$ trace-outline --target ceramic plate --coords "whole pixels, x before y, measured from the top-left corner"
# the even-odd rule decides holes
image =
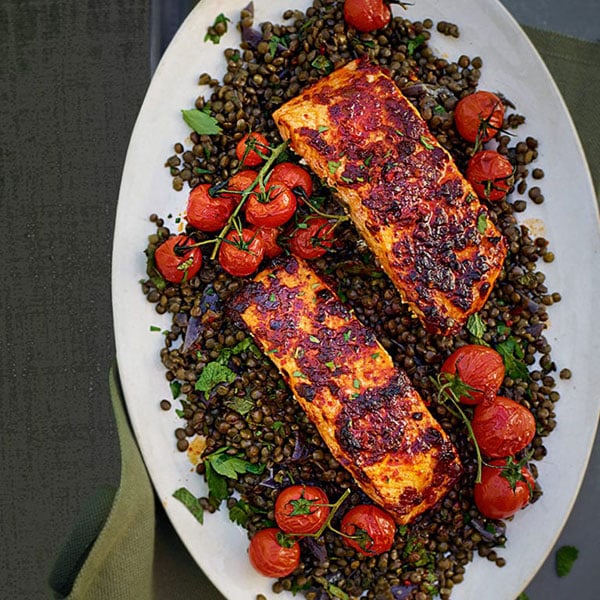
[[[595,197],[581,147],[570,118],[549,73],[517,24],[501,5],[493,0],[474,2],[470,0],[419,0],[405,12],[409,19],[430,17],[436,22],[444,19],[458,24],[461,32],[459,40],[434,33],[430,44],[438,54],[455,60],[462,54],[482,56],[484,64],[481,89],[501,90],[528,119],[518,136],[532,135],[541,141],[537,164],[547,173],[542,182],[546,202],[528,207],[523,220],[550,240],[556,261],[544,266],[549,289],[559,291],[564,299],[549,310],[551,323],[546,335],[558,365],[572,368],[573,379],[558,382],[561,399],[557,405],[558,427],[547,440],[548,456],[537,465],[544,496],[508,524],[508,544],[502,551],[508,562],[502,570],[486,560],[477,559],[468,567],[464,582],[454,589],[453,600],[484,597],[488,600],[513,600],[540,567],[563,527],[579,489],[594,438],[599,409],[600,371],[595,363],[600,352],[600,336],[591,329],[597,321],[593,303],[600,292],[599,272],[600,246]],[[189,135],[179,109],[192,107],[196,96],[205,92],[196,85],[199,74],[206,72],[220,76],[225,72],[223,49],[238,44],[238,33],[233,26],[219,45],[202,42],[207,28],[221,11],[237,23],[240,8],[249,0],[205,0],[200,2],[176,35],[155,72],[133,132],[124,169],[116,222],[113,262],[113,301],[117,355],[126,403],[137,440],[156,489],[177,532],[197,562],[229,600],[246,599],[269,593],[272,581],[256,574],[248,564],[246,532],[228,520],[227,510],[207,517],[201,526],[171,494],[182,485],[200,495],[206,493],[201,478],[194,474],[186,456],[175,449],[173,430],[181,424],[173,411],[161,412],[158,400],[171,395],[159,357],[163,337],[150,327],[168,328],[169,318],[159,316],[141,292],[139,282],[145,275],[144,249],[153,227],[148,219],[150,213],[175,216],[184,210],[187,194],[174,192],[164,161],[172,152],[173,143]],[[255,2],[257,22],[280,19],[285,7],[307,7],[306,0],[280,0],[276,2]]]

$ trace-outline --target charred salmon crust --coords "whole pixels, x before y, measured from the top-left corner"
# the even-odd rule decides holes
[[[428,331],[444,335],[453,334],[463,326],[470,315],[480,310],[485,303],[500,272],[507,252],[507,243],[448,152],[438,143],[417,111],[384,70],[361,58],[335,71],[276,110],[272,116],[283,138],[290,141],[292,149],[303,157],[312,170],[336,192],[358,230],[406,302]]]
[[[302,260],[290,256],[261,272],[231,300],[229,310],[249,331],[257,343],[279,369],[299,404],[316,427],[335,458],[350,472],[361,489],[400,523],[406,523],[436,504],[456,482],[462,471],[456,451],[447,435],[433,417],[405,374],[394,366],[391,358],[375,337],[339,299],[331,288]]]

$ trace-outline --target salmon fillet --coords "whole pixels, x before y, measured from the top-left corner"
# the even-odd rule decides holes
[[[292,148],[326,184],[335,190],[358,230],[403,298],[428,331],[444,335],[453,334],[463,326],[469,316],[482,308],[502,267],[507,251],[507,244],[448,152],[438,143],[415,108],[383,70],[365,60],[358,59],[335,71],[276,110],[273,117],[283,138],[289,140]]]
[[[333,455],[352,475],[362,490],[401,524],[409,522],[443,497],[461,474],[462,468],[455,449],[444,431],[430,413],[404,372],[395,368],[389,355],[376,339],[373,332],[365,327],[339,299],[330,287],[301,259],[290,257],[261,272],[234,297],[229,308],[245,325],[257,343],[279,369],[300,405],[317,428]]]

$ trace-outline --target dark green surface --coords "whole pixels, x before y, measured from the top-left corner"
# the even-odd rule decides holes
[[[4,213],[0,334],[0,564],[0,598],[25,599],[47,597],[46,580],[51,562],[63,544],[76,516],[97,486],[119,483],[119,447],[109,398],[108,371],[114,354],[110,300],[110,257],[113,223],[120,177],[128,139],[148,81],[148,16],[146,2],[41,0],[1,1],[0,6],[0,109],[2,128],[0,139],[0,196]],[[598,174],[598,137],[599,47],[533,32],[530,36],[541,48],[572,110],[594,169]],[[600,559],[595,549],[599,522],[597,513],[586,500],[579,502],[561,540],[581,547],[580,556],[570,576],[558,581],[549,560],[529,589],[530,599],[597,599]],[[154,576],[157,599],[208,598],[199,589],[202,578],[157,507],[159,517]],[[587,478],[583,492],[591,497],[599,493],[597,479]]]

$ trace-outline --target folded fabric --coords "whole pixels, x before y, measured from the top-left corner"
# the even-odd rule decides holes
[[[121,479],[118,491],[107,488],[100,489],[83,509],[74,526],[72,533],[59,554],[49,578],[52,598],[70,600],[173,600],[195,598],[206,600],[223,600],[222,596],[196,565],[170,525],[160,503],[156,503],[152,487],[127,420],[118,380],[117,368],[113,366],[110,373],[110,390],[121,449]],[[528,33],[554,77],[572,114],[591,166],[597,191],[600,185],[600,116],[595,105],[600,91],[600,45],[526,27]]]

